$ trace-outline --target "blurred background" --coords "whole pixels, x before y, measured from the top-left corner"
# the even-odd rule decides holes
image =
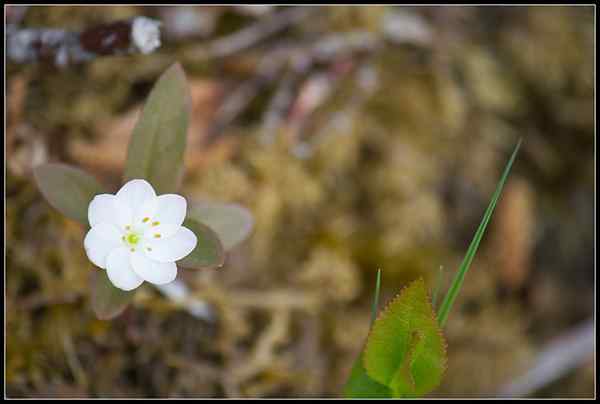
[[[6,68],[6,394],[10,397],[338,397],[367,334],[376,270],[382,268],[382,305],[410,281],[422,275],[432,290],[441,265],[448,285],[467,248],[513,148],[522,136],[523,144],[495,214],[447,324],[448,372],[435,397],[489,397],[503,395],[542,397],[594,397],[594,303],[594,7],[402,7],[380,6],[332,7],[216,6],[190,7],[22,7],[5,7],[8,34],[34,29],[82,32],[96,26],[143,16],[161,21],[161,47],[150,53],[111,54],[110,48],[82,63],[44,59],[22,62],[9,59]],[[92,268],[81,246],[85,230],[49,207],[32,180],[32,167],[51,160],[69,163],[91,172],[114,192],[119,187],[127,143],[141,105],[160,73],[177,60],[187,73],[193,104],[182,193],[191,199],[236,202],[249,208],[256,222],[250,238],[229,253],[224,267],[214,272],[179,271],[193,298],[205,303],[208,315],[193,315],[155,289],[143,286],[125,314],[111,321],[97,320],[90,307],[88,281]]]

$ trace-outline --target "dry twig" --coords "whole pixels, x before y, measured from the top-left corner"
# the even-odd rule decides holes
[[[160,47],[160,22],[143,16],[130,19],[97,26],[81,32],[73,32],[60,29],[36,28],[18,28],[15,24],[7,28],[6,52],[8,61],[21,64],[28,63],[45,62],[61,67],[87,62],[100,56],[119,55],[138,53],[148,54]]]
[[[215,313],[212,307],[207,303],[201,300],[192,297],[186,284],[181,279],[177,279],[170,283],[163,285],[155,285],[158,290],[162,293],[170,300],[186,309],[186,311],[194,317],[209,322],[213,322],[215,319]]]
[[[202,47],[201,51],[206,57],[213,58],[217,58],[226,57],[251,47],[259,43],[268,37],[283,30],[288,27],[297,23],[309,16],[316,9],[313,7],[291,7],[275,14],[270,14],[260,20],[254,24],[225,37],[217,39],[210,43],[206,47]]]
[[[548,385],[594,357],[595,349],[595,327],[594,320],[592,319],[560,336],[540,352],[534,366],[523,376],[514,381],[509,383],[500,389],[499,395],[503,397],[523,397],[531,394],[543,387]]]

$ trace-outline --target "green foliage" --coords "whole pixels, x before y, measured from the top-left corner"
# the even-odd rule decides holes
[[[112,319],[122,313],[129,304],[135,295],[135,291],[128,292],[114,287],[108,278],[106,270],[94,268],[90,278],[91,300],[92,308],[99,319],[106,320]]]
[[[344,387],[343,393],[345,397],[352,398],[392,398],[392,391],[387,387],[370,378],[364,366],[363,352],[362,351],[356,360],[353,367],[348,381]]]
[[[435,317],[423,280],[419,279],[408,286],[384,309],[372,327],[364,352],[364,365],[368,375],[374,380],[390,388],[394,397],[419,397],[429,392],[439,384],[446,367],[446,352],[444,339]]]
[[[513,152],[506,166],[488,207],[468,249],[463,260],[439,309],[438,316],[439,323],[442,328],[445,325],[451,308],[459,292],[464,281],[464,278],[472,262],[484,233],[493,213],[494,209],[502,191],[505,182],[509,174],[523,139],[520,139]]]
[[[191,105],[191,100],[184,72],[178,63],[172,66],[161,76],[151,92],[147,100],[140,117],[134,129],[129,145],[124,176],[125,181],[138,178],[143,178],[149,181],[159,194],[170,193],[177,191],[183,172],[183,160],[186,143],[187,130]]]
[[[231,249],[247,238],[253,228],[254,220],[250,212],[245,208],[239,205],[230,203],[206,202],[194,204],[188,208],[188,216],[196,220],[209,226],[217,235],[226,251]]]
[[[369,377],[364,366],[363,352],[361,351],[353,366],[349,379],[344,388],[343,392],[345,397],[354,398],[391,398],[392,396],[389,388],[377,382]],[[381,270],[378,269],[376,281],[376,285],[372,308],[371,326],[376,319],[378,306],[381,281]]]
[[[379,299],[380,295],[381,277],[381,269],[378,269],[377,274],[375,292],[372,306],[371,321],[371,326],[376,319],[377,315]]]
[[[129,146],[125,174],[125,180],[142,178],[148,180],[159,194],[176,192],[181,178],[191,102],[184,72],[179,64],[175,64],[161,76],[151,92],[135,128]],[[188,256],[178,262],[180,266],[192,268],[216,268],[223,265],[225,257],[223,245],[229,249],[239,243],[249,235],[253,225],[252,215],[245,209],[237,204],[199,204],[191,209],[183,225],[197,235],[198,245]],[[45,164],[35,168],[34,175],[39,188],[49,203],[66,216],[87,225],[89,204],[95,195],[105,192],[101,184],[88,174],[78,169],[61,164]],[[91,300],[93,309],[99,319],[110,319],[122,313],[132,299],[135,292],[125,292],[112,285],[105,271],[95,269],[91,277]],[[205,224],[216,227],[216,233]],[[219,239],[219,235],[223,237],[224,243]]]
[[[390,303],[374,322],[365,347],[357,359],[344,389],[344,396],[351,398],[419,397],[429,392],[439,384],[446,367],[446,345],[427,294],[423,280],[419,279],[408,286]],[[376,308],[377,292],[373,307]],[[378,273],[378,285],[380,279]]]
[[[436,281],[435,288],[433,292],[432,301],[432,305],[434,309],[435,310],[437,299],[438,296],[444,282],[444,273],[443,266],[440,266],[438,271],[438,275]]]
[[[452,305],[460,290],[466,273],[475,255],[521,144],[521,139],[511,155],[482,220],[452,283],[441,305],[437,321],[422,279],[415,281],[401,292],[387,307],[374,322],[366,345],[355,363],[348,381],[344,389],[344,394],[348,397],[390,397],[420,397],[434,389],[440,383],[446,367],[446,345],[441,329],[445,323]],[[380,283],[380,273],[378,272],[375,296],[372,311],[376,314]],[[441,266],[434,294],[434,302],[443,281],[443,274]]]
[[[103,187],[95,178],[81,170],[64,164],[53,163],[36,166],[33,173],[38,187],[47,201],[56,209],[66,216],[83,224],[88,225],[88,206],[95,195],[105,192]]]
[[[192,231],[197,237],[197,246],[190,254],[178,262],[180,266],[188,268],[201,269],[217,268],[223,265],[225,257],[224,251],[221,243],[216,233],[207,226],[189,217],[184,221],[183,225]]]

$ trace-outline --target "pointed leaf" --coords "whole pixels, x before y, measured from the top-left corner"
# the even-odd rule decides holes
[[[115,287],[110,281],[105,270],[94,268],[90,277],[91,295],[92,308],[99,319],[106,320],[112,319],[122,313],[134,297],[135,291],[126,292]]]
[[[419,279],[408,286],[386,307],[374,323],[368,339],[364,353],[364,365],[368,375],[377,382],[389,387],[393,392],[394,397],[419,397],[429,392],[440,384],[446,365],[446,355],[445,342],[426,292],[424,281]]]
[[[218,268],[224,264],[225,256],[222,245],[216,233],[207,226],[189,217],[184,221],[183,226],[191,230],[197,236],[197,243],[196,247],[188,256],[177,262],[178,266],[197,269],[207,269]]]
[[[199,202],[189,208],[188,215],[197,221],[207,225],[215,232],[222,243],[225,250],[231,249],[246,239],[252,230],[254,224],[254,220],[252,214],[247,209],[240,205],[231,203]]]
[[[88,224],[88,206],[94,196],[105,192],[103,187],[95,178],[81,170],[64,164],[54,163],[38,165],[34,170],[34,177],[39,188],[47,201],[56,209],[66,216],[84,224]]]
[[[173,193],[177,191],[183,171],[183,160],[186,143],[186,137],[191,107],[191,99],[184,72],[179,64],[173,64],[158,80],[148,98],[133,132],[129,145],[125,170],[125,181],[133,179],[146,179],[152,184],[158,194]]]

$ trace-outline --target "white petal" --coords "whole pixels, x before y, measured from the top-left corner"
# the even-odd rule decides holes
[[[176,278],[177,272],[177,268],[175,262],[160,263],[149,258],[143,253],[138,251],[131,254],[131,263],[135,272],[145,280],[151,283],[160,285],[172,282]]]
[[[156,226],[150,226],[146,228],[144,234],[144,238],[148,241],[152,242],[153,241],[158,241],[161,239],[167,238],[175,235],[182,227],[178,225],[164,224]],[[155,237],[158,235],[160,237]]]
[[[116,197],[130,208],[134,216],[147,200],[156,197],[156,193],[152,187],[147,181],[140,179],[136,179],[128,182],[117,192]]]
[[[151,247],[150,252],[145,248],[145,254],[150,258],[159,262],[171,262],[179,260],[183,258],[192,252],[196,246],[197,242],[197,237],[192,231],[184,227],[180,227],[176,234],[167,238],[154,239],[146,241],[145,247]]]
[[[136,209],[133,224],[137,227],[147,228],[155,221],[154,216],[158,207],[158,197],[153,197],[146,200],[141,206]]]
[[[122,228],[126,225],[131,223],[131,210],[128,205],[121,202],[115,195],[109,194],[102,194],[94,197],[88,208],[88,218],[90,226],[92,227],[99,223],[108,223],[113,224],[119,228]]]
[[[121,246],[120,233],[114,225],[106,223],[99,223],[90,229],[86,235],[84,241],[84,248],[88,257],[92,263],[101,268],[106,269],[106,259],[110,252]]]
[[[131,265],[130,258],[131,252],[125,247],[120,247],[109,254],[107,258],[107,273],[110,280],[115,287],[127,291],[135,289],[143,283],[143,279],[138,276],[134,271]]]
[[[185,218],[187,209],[187,202],[182,196],[174,194],[167,194],[157,197],[158,203],[156,212],[153,218],[153,221],[157,221],[162,224],[169,224],[181,226]]]

